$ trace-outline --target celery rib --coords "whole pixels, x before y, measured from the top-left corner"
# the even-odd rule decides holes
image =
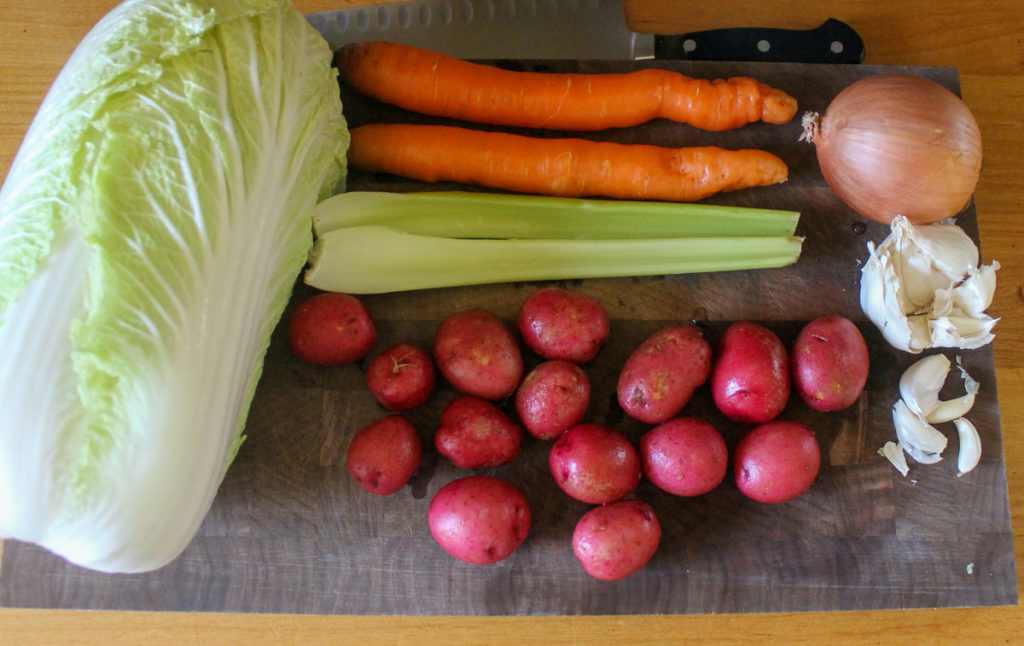
[[[319,236],[340,228],[368,225],[388,226],[409,233],[438,237],[517,239],[601,239],[751,236],[793,236],[799,217],[798,212],[756,208],[683,203],[562,198],[530,195],[457,192],[392,193],[367,191],[354,191],[336,195],[319,204],[314,214],[314,229]]]
[[[360,225],[336,229],[320,234],[311,253],[305,282],[318,289],[356,294],[380,293],[500,282],[672,274],[780,267],[796,262],[800,254],[802,239],[791,235],[727,237],[687,237],[652,239],[553,240],[549,239],[510,240],[470,239],[421,235],[383,226]]]

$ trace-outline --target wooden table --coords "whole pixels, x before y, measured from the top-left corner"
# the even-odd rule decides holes
[[[899,3],[872,3],[859,0],[754,0],[686,6],[666,0],[627,0],[627,15],[635,30],[666,33],[727,26],[812,27],[829,15],[844,20],[858,30],[867,45],[867,63],[951,66],[959,69],[963,96],[975,114],[983,131],[986,161],[976,198],[984,255],[1002,263],[993,314],[1001,317],[994,346],[1012,519],[1019,535],[1024,518],[1024,407],[1018,394],[1024,390],[1024,238],[1017,223],[1024,209],[1024,166],[1019,153],[1024,135],[1024,4],[1015,0],[905,0]],[[933,610],[706,616],[489,618],[302,616],[0,610],[0,644],[90,644],[133,643],[164,644],[338,643],[565,644],[696,642],[714,644],[756,640],[791,644],[902,643],[911,638],[940,643],[1012,643],[1024,637],[1024,612],[1018,607]],[[0,0],[0,170],[4,175],[45,91],[81,37],[116,2],[109,0],[40,3],[23,0]],[[295,0],[296,8],[307,13],[367,2],[363,0]],[[1019,538],[1016,551],[1018,565],[1024,556]]]

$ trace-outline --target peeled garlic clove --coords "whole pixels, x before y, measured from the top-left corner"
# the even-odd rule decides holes
[[[980,437],[975,426],[965,418],[961,417],[953,420],[958,432],[959,450],[957,464],[959,477],[975,468],[980,461],[981,451]]]
[[[901,399],[893,406],[892,415],[898,441],[903,446],[906,453],[920,463],[931,464],[941,460],[941,454],[945,449],[948,441],[946,436],[912,412],[905,402]]]
[[[884,457],[905,477],[908,475],[909,469],[904,453],[904,449],[894,442],[888,440],[877,452]]]
[[[951,362],[944,354],[936,353],[925,357],[917,361],[904,371],[899,382],[899,389],[902,400],[912,413],[921,416],[927,416],[940,404],[938,395],[944,384],[951,367]]]

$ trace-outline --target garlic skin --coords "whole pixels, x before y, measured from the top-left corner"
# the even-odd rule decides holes
[[[903,448],[894,442],[888,440],[878,451],[879,455],[885,457],[905,478],[909,472],[909,467],[907,463]]]
[[[876,247],[871,241],[867,245],[869,256],[861,272],[860,307],[894,348],[916,354],[930,348],[946,347],[968,349],[981,347],[991,342],[994,337],[992,330],[997,320],[985,313],[994,295],[998,262],[979,267],[979,249],[964,231],[951,221],[915,226],[901,215],[892,219],[890,235]]]

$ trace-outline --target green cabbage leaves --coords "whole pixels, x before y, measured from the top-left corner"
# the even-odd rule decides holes
[[[348,138],[328,44],[286,0],[126,0],[96,25],[76,50],[44,100],[0,192],[0,516],[0,536],[36,543],[77,564],[100,571],[131,572],[158,569],[178,556],[196,533],[238,448],[267,347],[312,243],[311,214],[316,203],[342,187]]]

